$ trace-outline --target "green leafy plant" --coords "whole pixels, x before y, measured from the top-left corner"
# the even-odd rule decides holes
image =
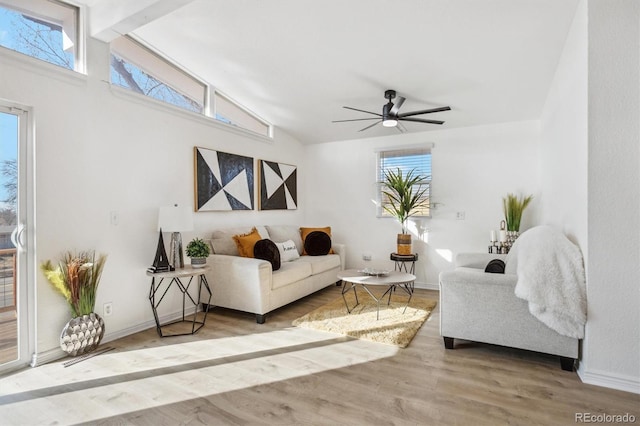
[[[210,253],[210,248],[208,243],[199,238],[196,238],[189,242],[186,248],[186,253],[188,257],[195,258],[199,258],[208,257]]]
[[[519,231],[523,212],[532,200],[533,196],[531,195],[527,197],[519,196],[519,197],[514,194],[509,193],[503,200],[503,209],[508,232],[509,231]]]
[[[94,312],[97,290],[107,256],[102,254],[96,258],[95,252],[88,251],[78,253],[66,252],[55,266],[49,259],[42,263],[41,268],[45,276],[50,283],[66,300],[74,317],[89,314]]]
[[[427,183],[428,177],[417,174],[412,170],[404,174],[399,167],[396,171],[390,170],[386,170],[384,181],[382,182],[383,188],[382,192],[386,198],[386,203],[383,199],[383,209],[396,218],[401,225],[402,229],[402,234],[407,234],[408,219],[417,213],[419,209],[426,206],[428,202],[427,194],[428,188]]]

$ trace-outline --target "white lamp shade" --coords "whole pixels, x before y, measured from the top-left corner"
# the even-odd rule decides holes
[[[164,232],[176,232],[193,231],[193,217],[191,209],[188,207],[181,207],[177,205],[172,206],[164,206],[159,209],[158,229]]]

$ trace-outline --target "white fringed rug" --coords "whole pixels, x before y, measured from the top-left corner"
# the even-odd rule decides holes
[[[353,309],[351,313],[347,312],[344,301],[341,297],[320,307],[293,321],[292,325],[299,327],[331,332],[365,340],[399,346],[403,348],[407,347],[421,326],[426,321],[437,304],[434,300],[426,299],[414,296],[403,314],[406,301],[406,297],[398,296],[393,297],[390,305],[386,305],[386,299],[380,303],[379,319],[376,319],[376,303],[370,296],[363,292],[359,292],[358,297],[360,304]],[[345,295],[350,308],[355,304],[354,295],[350,292]]]

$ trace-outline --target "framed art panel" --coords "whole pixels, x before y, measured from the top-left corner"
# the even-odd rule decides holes
[[[254,210],[254,158],[197,147],[194,148],[195,164],[195,211],[204,211]]]
[[[292,165],[267,161],[265,160],[259,160],[258,164],[259,168],[259,210],[293,210],[297,209],[297,167]]]

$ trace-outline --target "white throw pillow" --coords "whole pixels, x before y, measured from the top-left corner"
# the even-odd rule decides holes
[[[275,243],[280,253],[280,258],[281,262],[286,262],[294,260],[299,258],[300,256],[295,243],[291,240],[287,240],[287,241],[279,243]]]

